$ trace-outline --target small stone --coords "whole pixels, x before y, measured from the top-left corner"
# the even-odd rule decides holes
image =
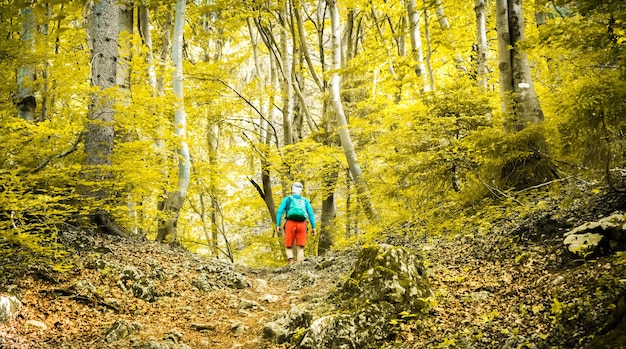
[[[259,297],[259,301],[264,302],[271,303],[275,303],[279,301],[280,299],[280,297],[276,295],[268,294],[262,295],[264,296]]]
[[[24,327],[34,327],[38,328],[42,330],[47,330],[48,326],[43,322],[35,320],[28,320],[24,323]]]
[[[239,308],[242,309],[255,309],[259,307],[259,303],[255,301],[244,299],[243,298],[239,304]]]
[[[193,330],[200,331],[208,330],[212,331],[216,329],[216,326],[213,324],[203,324],[195,323],[190,325]]]

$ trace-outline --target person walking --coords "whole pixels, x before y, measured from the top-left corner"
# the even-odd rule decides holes
[[[288,261],[291,265],[294,261],[293,245],[295,241],[297,252],[297,261],[304,261],[304,248],[306,244],[307,232],[307,221],[310,222],[312,229],[312,235],[315,236],[316,232],[316,224],[314,214],[309,200],[302,196],[303,185],[299,182],[295,182],[292,187],[292,195],[285,197],[280,204],[277,214],[276,222],[278,234],[281,235],[281,224],[284,213],[286,221],[284,225],[284,242]]]

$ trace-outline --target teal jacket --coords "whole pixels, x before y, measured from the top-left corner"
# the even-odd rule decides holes
[[[316,225],[315,218],[312,207],[308,199],[300,196],[300,195],[293,194],[293,195],[285,197],[282,201],[279,207],[276,218],[276,226],[280,226],[283,216],[283,214],[286,214],[285,210],[288,202],[291,196],[295,198],[302,198],[304,199],[308,217],[309,223],[310,221],[312,229],[316,229]]]

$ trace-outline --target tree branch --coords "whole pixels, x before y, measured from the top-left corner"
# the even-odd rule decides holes
[[[58,159],[67,156],[72,153],[78,149],[78,146],[82,140],[84,134],[82,131],[70,149],[60,154],[48,158],[41,163],[40,163],[38,167],[33,170],[32,173],[36,173],[40,171],[48,164],[54,159]]]
[[[248,177],[248,179],[251,183],[256,189],[259,193],[262,199],[263,198],[265,201],[265,193],[264,193],[262,188],[260,187],[258,183],[255,182],[253,178]]]

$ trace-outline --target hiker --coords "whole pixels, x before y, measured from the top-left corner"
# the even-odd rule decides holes
[[[314,214],[309,200],[301,196],[303,187],[302,183],[295,182],[292,187],[292,195],[285,197],[280,204],[277,214],[276,222],[278,234],[281,235],[281,223],[284,212],[286,217],[286,221],[284,225],[284,242],[286,249],[286,254],[290,265],[294,262],[293,244],[295,239],[297,251],[297,261],[304,261],[304,248],[306,244],[307,230],[307,220],[311,223],[313,237],[316,233],[316,226]]]

